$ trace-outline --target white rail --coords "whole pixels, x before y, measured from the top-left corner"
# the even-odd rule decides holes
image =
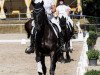
[[[84,38],[84,42],[83,40],[84,44],[83,42],[83,47],[80,58],[78,64],[77,68],[76,75],[84,75],[85,71],[86,73],[86,69],[88,66],[88,61],[86,53],[88,51],[87,40],[88,36],[89,38],[89,34],[87,32],[85,37]]]
[[[15,25],[20,26],[22,25],[23,26],[25,24],[0,24],[0,26],[17,26]]]
[[[16,43],[27,44],[25,43],[29,42],[31,41],[28,39],[15,39],[13,40],[0,40],[0,43]]]

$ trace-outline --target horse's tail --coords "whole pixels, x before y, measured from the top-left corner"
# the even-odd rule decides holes
[[[25,26],[25,30],[27,33],[27,38],[30,38],[32,26],[32,24],[31,26],[32,20],[28,20],[30,21],[26,22],[24,28]]]

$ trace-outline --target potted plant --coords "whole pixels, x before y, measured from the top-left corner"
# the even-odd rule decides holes
[[[95,70],[91,70],[89,71],[88,71],[84,74],[87,75],[100,75],[100,71]]]
[[[99,57],[99,51],[94,49],[89,50],[87,52],[87,56],[89,60],[89,65],[92,66],[96,66],[97,64],[97,60]]]
[[[96,26],[94,25],[89,25],[89,27],[88,31],[92,31],[96,32]]]
[[[97,37],[97,36],[96,32],[93,31],[89,31],[89,38],[87,40],[88,47],[89,49],[93,48],[96,43]]]

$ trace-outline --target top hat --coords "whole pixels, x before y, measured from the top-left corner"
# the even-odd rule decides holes
[[[64,0],[58,0],[58,2],[63,1],[64,3]]]

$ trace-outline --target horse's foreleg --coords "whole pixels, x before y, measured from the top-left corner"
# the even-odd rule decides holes
[[[51,60],[50,71],[50,75],[54,75],[56,66],[57,58],[56,54],[53,52],[51,54]]]
[[[36,51],[36,56],[37,68],[38,74],[41,75],[43,74],[42,66],[41,59],[41,53],[37,52]]]
[[[70,50],[73,51],[72,40],[70,38]]]
[[[48,70],[46,70],[45,61],[45,56],[42,56],[41,60],[42,68],[44,75],[46,75],[46,71]]]

